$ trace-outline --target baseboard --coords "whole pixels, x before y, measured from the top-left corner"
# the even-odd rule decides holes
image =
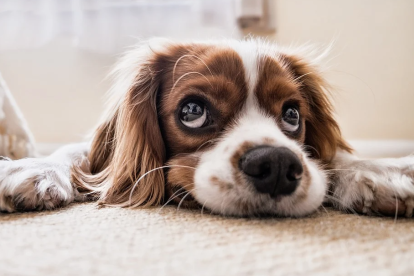
[[[409,155],[414,153],[414,140],[350,140],[349,142],[356,151],[357,155],[361,157],[371,158],[388,157],[397,157]],[[43,155],[47,155],[66,144],[58,143],[37,143],[37,151]]]
[[[41,155],[48,155],[52,153],[59,148],[67,144],[63,143],[37,143],[36,146],[36,151]]]
[[[350,144],[354,147],[358,156],[363,157],[371,158],[388,157],[400,157],[409,155],[414,153],[414,140],[349,140]]]

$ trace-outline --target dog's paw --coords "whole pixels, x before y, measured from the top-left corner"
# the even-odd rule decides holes
[[[21,211],[43,210],[52,209],[66,205],[73,201],[77,195],[70,182],[69,169],[61,165],[46,159],[37,159],[30,158],[14,161],[4,159],[0,160],[0,211],[10,212]]]
[[[413,173],[414,171],[412,166],[401,166],[397,165],[390,160],[378,162],[378,161],[365,160],[355,162],[351,165],[342,168],[335,172],[334,183],[332,194],[333,198],[332,202],[337,207],[344,210],[354,210],[363,214],[402,215],[409,217],[413,217],[414,201],[414,184]]]

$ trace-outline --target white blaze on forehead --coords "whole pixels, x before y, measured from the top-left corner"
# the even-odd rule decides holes
[[[255,93],[256,87],[259,79],[260,59],[269,52],[254,41],[227,41],[226,46],[234,50],[239,56],[243,63],[243,71],[247,85],[248,93],[246,102],[233,124],[226,130],[213,148],[202,153],[194,177],[194,196],[199,203],[217,213],[242,215],[248,212],[240,208],[240,203],[249,204],[251,213],[270,213],[284,215],[304,215],[316,209],[322,202],[326,187],[326,181],[324,175],[312,161],[308,160],[301,147],[296,141],[287,137],[279,127],[275,119],[260,108]],[[267,195],[257,193],[251,183],[235,178],[239,169],[233,159],[236,153],[246,141],[252,146],[266,145],[276,147],[287,147],[301,158],[308,169],[310,186],[307,192],[309,196],[298,203],[295,200],[296,193],[284,198],[279,202],[274,201]],[[217,181],[227,184],[230,188],[226,190],[217,185]]]
[[[259,64],[258,59],[259,61],[259,51],[257,43],[254,41],[231,41],[229,44],[230,47],[237,52],[241,59],[244,67],[245,77],[248,87],[248,101],[254,98],[254,90],[258,80]]]

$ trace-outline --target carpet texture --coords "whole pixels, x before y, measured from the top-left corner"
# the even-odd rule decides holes
[[[14,214],[0,214],[0,275],[199,275],[403,275],[414,275],[414,220],[372,217],[365,217],[322,209],[310,217],[299,219],[260,219],[226,218],[196,211],[182,210],[177,211],[175,207],[133,210],[113,208],[97,208],[94,203],[72,204],[66,208],[49,212]]]

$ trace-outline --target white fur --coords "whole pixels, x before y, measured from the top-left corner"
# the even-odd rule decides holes
[[[367,214],[379,211],[372,208],[374,206],[381,211],[381,205],[386,202],[394,202],[398,199],[403,201],[406,207],[405,216],[410,217],[413,215],[414,201],[414,156],[409,156],[401,158],[393,158],[373,160],[362,160],[351,154],[339,151],[334,160],[334,169],[331,171],[335,178],[332,189],[333,198],[331,198],[332,203],[338,208],[344,210],[352,210],[356,203],[362,203],[363,207],[362,212]]]
[[[276,58],[281,48],[258,40],[238,41],[202,42],[204,44],[232,48],[238,53],[243,62],[244,71],[248,85],[248,96],[246,102],[235,123],[227,129],[219,142],[210,150],[203,153],[194,178],[195,185],[194,196],[203,205],[218,213],[237,215],[254,215],[260,213],[266,213],[289,216],[300,216],[310,213],[320,206],[326,193],[327,179],[324,172],[315,161],[308,158],[299,144],[289,138],[281,131],[273,118],[261,112],[253,92],[259,76],[258,60],[266,55]],[[0,161],[0,211],[14,212],[19,207],[24,210],[41,209],[50,209],[67,204],[75,200],[85,200],[84,196],[79,195],[70,182],[70,169],[72,165],[86,160],[90,144],[79,144],[64,147],[47,158]],[[339,152],[331,165],[335,168],[330,173],[334,175],[336,182],[331,184],[334,205],[341,209],[351,209],[357,202],[363,202],[363,212],[370,213],[372,206],[386,200],[392,200],[394,196],[404,201],[407,207],[406,216],[412,216],[414,205],[414,190],[413,186],[414,168],[414,156],[397,159],[369,160],[360,160],[351,155]],[[246,141],[261,146],[265,138],[268,145],[288,148],[298,155],[309,172],[309,178],[302,181],[308,181],[309,185],[304,198],[298,201],[298,194],[301,190],[301,185],[291,196],[285,196],[277,201],[267,195],[257,193],[253,187],[247,183],[235,183],[234,172],[230,159],[238,148]],[[136,76],[149,58],[158,52],[162,52],[173,42],[159,39],[143,44],[127,53],[121,60],[113,72],[115,81],[110,93],[108,108],[102,122],[113,116],[127,92],[135,85]],[[213,176],[227,184],[228,190],[224,191],[210,181]],[[243,211],[237,206],[241,202],[248,206],[248,211]]]
[[[196,170],[194,179],[195,189],[195,198],[202,204],[217,213],[236,215],[252,215],[260,213],[294,216],[300,216],[312,212],[321,205],[325,194],[327,184],[325,175],[314,162],[310,161],[303,152],[298,144],[292,140],[287,138],[279,128],[274,118],[267,116],[260,111],[254,93],[258,78],[260,56],[270,51],[259,51],[259,45],[254,40],[243,43],[237,41],[227,44],[237,52],[242,60],[244,66],[245,78],[248,83],[248,96],[242,112],[234,127],[230,129],[218,144],[212,149],[203,154]],[[237,183],[233,176],[235,170],[230,162],[231,158],[243,143],[250,142],[258,146],[263,144],[265,138],[273,140],[273,144],[267,144],[276,147],[286,147],[301,155],[305,166],[307,166],[310,174],[308,195],[304,201],[296,201],[297,192],[283,198],[278,203],[268,195],[258,194],[250,183]],[[232,188],[224,192],[210,181],[213,176]],[[247,214],[237,206],[240,201],[249,206],[249,210]]]
[[[51,209],[69,204],[75,200],[80,201],[85,200],[85,196],[80,195],[70,182],[70,169],[73,164],[84,161],[90,146],[86,143],[70,145],[63,147],[48,157],[42,158],[27,158],[14,161],[4,159],[0,161],[0,211],[14,212],[20,210],[36,210]]]
[[[227,46],[230,47],[237,52],[241,59],[243,63],[245,75],[248,85],[248,90],[249,96],[252,96],[255,87],[258,79],[258,72],[259,68],[258,66],[259,62],[258,57],[259,59],[258,42],[251,40],[243,42],[239,41],[232,40],[227,42]]]
[[[265,115],[253,104],[247,104],[236,124],[217,144],[213,149],[202,154],[199,164],[196,170],[194,179],[195,189],[195,197],[199,202],[215,212],[224,214],[237,215],[252,215],[260,213],[294,216],[301,216],[312,212],[321,205],[326,191],[326,179],[324,174],[313,161],[309,160],[296,142],[286,137],[277,125],[274,118]],[[286,147],[292,150],[295,154],[300,154],[309,170],[310,176],[310,187],[306,199],[298,204],[294,203],[297,196],[297,192],[285,197],[278,203],[268,195],[258,194],[249,183],[236,183],[236,179],[233,178],[234,170],[230,162],[231,158],[243,143],[248,142],[258,146],[263,144],[263,139],[269,139],[275,141],[267,145],[278,147]],[[221,182],[230,183],[232,188],[225,192],[221,191],[218,186],[214,185],[211,181],[211,177],[217,177]],[[237,207],[237,203],[242,201],[249,205],[249,213],[244,213]]]

